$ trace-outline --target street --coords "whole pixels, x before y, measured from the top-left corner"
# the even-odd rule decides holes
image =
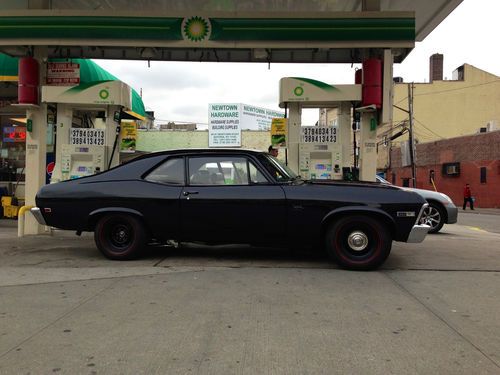
[[[95,248],[91,233],[80,236],[59,231],[52,236],[16,238],[15,222],[0,220],[0,374],[50,373],[71,374],[163,374],[167,373],[222,374],[334,374],[402,374],[489,374],[500,373],[500,247],[500,215],[460,213],[458,224],[446,225],[440,234],[428,236],[422,244],[394,243],[392,253],[382,269],[374,272],[356,272],[340,270],[321,253],[230,246],[210,247],[190,245],[179,249],[155,248],[139,261],[115,262],[104,259]]]

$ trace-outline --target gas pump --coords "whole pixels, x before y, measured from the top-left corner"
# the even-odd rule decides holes
[[[130,87],[119,81],[106,81],[75,91],[73,87],[59,86],[42,86],[42,101],[57,104],[57,113],[56,126],[57,140],[55,156],[55,163],[50,183],[87,176],[107,170],[119,163],[119,155],[113,155],[112,149],[114,144],[120,119],[116,114],[127,108],[131,108],[132,102],[132,92]]]
[[[299,172],[302,177],[306,179],[328,179],[341,180],[343,163],[342,156],[343,153],[339,135],[338,127],[336,123],[332,126],[305,126],[301,127],[301,141],[299,145]]]
[[[104,146],[76,145],[64,144],[61,148],[61,166],[62,180],[73,179],[95,174],[105,170],[105,162],[106,158]]]
[[[281,78],[280,83],[280,108],[288,107],[289,113],[287,143],[289,167],[305,178],[310,179],[319,179],[340,180],[344,179],[344,171],[351,168],[352,163],[350,159],[351,149],[351,112],[352,102],[360,101],[362,94],[361,85],[329,85],[322,82],[304,78]],[[301,114],[302,108],[325,108],[334,109],[330,118],[326,117],[320,126],[301,126]]]
[[[50,182],[54,183],[66,180],[89,176],[106,170],[109,156],[109,132],[103,119],[95,116],[102,116],[101,111],[84,110],[77,107],[71,107],[67,105],[59,104],[57,131],[57,138],[55,163]],[[89,118],[88,123],[79,121],[83,118]]]
[[[375,181],[377,163],[376,134],[379,120],[386,123],[392,121],[392,50],[384,50],[382,59],[370,58],[363,61],[363,71],[356,72],[356,83],[349,85],[331,85],[308,78],[289,77],[280,79],[279,107],[288,109],[288,123],[286,141],[289,167],[305,178],[318,179],[348,180],[357,179],[364,181]],[[302,108],[330,108],[334,111],[326,111],[326,118],[330,112],[334,118],[325,120],[325,111],[321,116],[321,126],[306,127],[301,124]],[[351,132],[353,114],[359,122],[359,169],[353,168]]]

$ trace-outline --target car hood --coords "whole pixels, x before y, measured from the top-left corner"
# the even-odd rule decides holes
[[[441,195],[441,193],[430,190],[420,189],[416,188],[400,187],[399,188],[404,190],[409,191],[415,192],[425,197],[429,197],[438,198],[443,201],[443,197]]]

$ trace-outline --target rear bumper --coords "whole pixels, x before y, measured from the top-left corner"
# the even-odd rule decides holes
[[[425,238],[430,228],[430,226],[423,224],[419,225],[414,225],[410,233],[406,242],[411,243],[418,243],[422,242]]]
[[[450,206],[446,206],[447,216],[447,224],[453,224],[457,222],[458,216],[458,208],[454,205],[448,205]]]
[[[43,216],[40,209],[41,208],[35,207],[30,209],[31,212],[38,222],[40,224],[45,226],[46,225],[47,225]]]

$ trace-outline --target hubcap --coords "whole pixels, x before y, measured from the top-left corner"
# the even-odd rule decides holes
[[[117,225],[113,228],[112,235],[112,239],[115,244],[115,245],[122,246],[127,244],[130,238],[130,235],[129,230],[126,226],[122,225]]]
[[[357,231],[350,233],[348,237],[348,243],[351,249],[355,251],[361,251],[365,250],[368,245],[368,238],[366,234],[360,231]]]
[[[425,209],[421,219],[421,223],[424,224],[428,225],[432,228],[434,228],[438,226],[441,220],[441,218],[440,214],[438,210],[431,206],[430,206],[426,209]]]

